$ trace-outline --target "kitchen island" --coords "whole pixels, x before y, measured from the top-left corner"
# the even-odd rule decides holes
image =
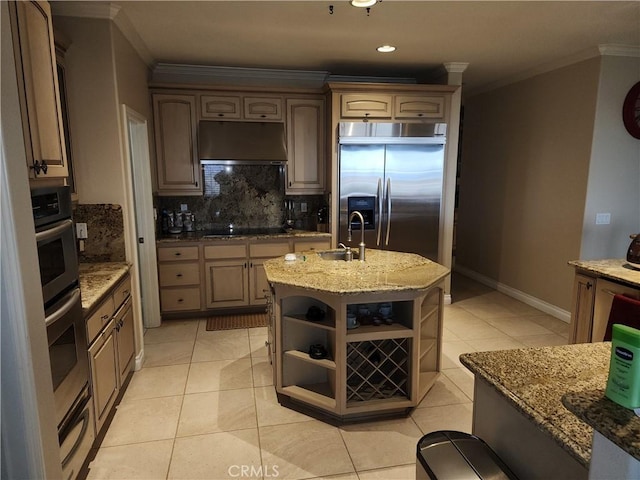
[[[300,252],[289,261],[282,257],[264,262],[265,273],[272,289],[269,351],[274,373],[274,383],[280,402],[285,405],[316,413],[322,418],[341,421],[359,420],[406,412],[417,405],[439,376],[442,329],[443,288],[449,269],[416,254],[366,249],[366,262],[324,259],[317,251]]]
[[[520,479],[537,478],[587,478],[591,459],[593,428],[564,407],[563,398],[605,389],[608,374],[611,343],[596,343],[488,352],[467,353],[460,356],[460,361],[475,374],[473,432],[489,444]]]

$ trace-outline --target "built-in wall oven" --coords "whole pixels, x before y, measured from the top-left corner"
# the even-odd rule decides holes
[[[70,470],[64,466],[73,464],[73,460],[86,456],[86,452],[79,453],[80,447],[88,449],[93,441],[94,435],[89,388],[89,366],[85,324],[83,319],[76,248],[69,187],[47,187],[32,190],[31,194],[44,308],[54,394],[56,419],[61,447],[63,470],[66,479],[77,476],[77,468]],[[92,421],[86,422],[86,417]]]

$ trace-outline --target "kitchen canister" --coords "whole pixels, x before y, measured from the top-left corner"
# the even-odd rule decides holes
[[[617,403],[627,408],[632,409],[640,408],[640,330],[622,324],[614,324],[613,327],[610,366],[605,396]]]

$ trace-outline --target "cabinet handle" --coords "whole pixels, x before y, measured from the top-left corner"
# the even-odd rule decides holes
[[[418,117],[422,117],[423,115],[423,113],[418,113],[417,115]]]
[[[266,116],[267,115],[263,114],[259,116],[261,116],[261,118],[266,118]]]
[[[102,321],[108,320],[109,316],[110,315],[104,314],[106,315],[101,316],[101,320],[104,320]]]
[[[589,289],[593,286],[591,282],[587,282],[586,287],[588,289]]]
[[[127,297],[130,293],[130,291],[128,290],[123,290],[123,297]]]
[[[39,174],[42,170],[42,173],[46,175],[47,174],[48,166],[45,160],[44,160],[40,163],[37,159],[31,167],[35,172],[37,174]]]
[[[174,255],[177,256],[181,256],[181,252],[175,252]]]
[[[176,277],[180,278],[184,275],[180,273],[179,273],[175,275],[177,276]]]
[[[181,298],[176,301],[179,303],[181,303],[185,300]]]
[[[219,118],[220,117],[224,117],[224,114],[222,113],[218,113]]]

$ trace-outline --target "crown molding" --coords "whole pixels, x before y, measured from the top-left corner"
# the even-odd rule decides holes
[[[640,57],[640,46],[625,45],[613,44],[602,44],[598,46],[598,48],[601,56],[618,56],[633,57],[637,58]]]
[[[231,82],[236,84],[249,85],[280,86],[284,84],[294,86],[313,88],[320,88],[327,80],[330,72],[322,71],[312,71],[252,68],[178,64],[158,63],[152,68],[151,81],[161,83],[227,84]]]
[[[120,11],[121,7],[110,3],[86,2],[81,1],[77,2],[51,1],[50,3],[53,15],[60,16],[77,17],[103,19],[113,20],[117,16]]]
[[[469,66],[469,62],[445,62],[443,65],[445,69],[446,69],[448,73],[464,73],[468,66]]]

